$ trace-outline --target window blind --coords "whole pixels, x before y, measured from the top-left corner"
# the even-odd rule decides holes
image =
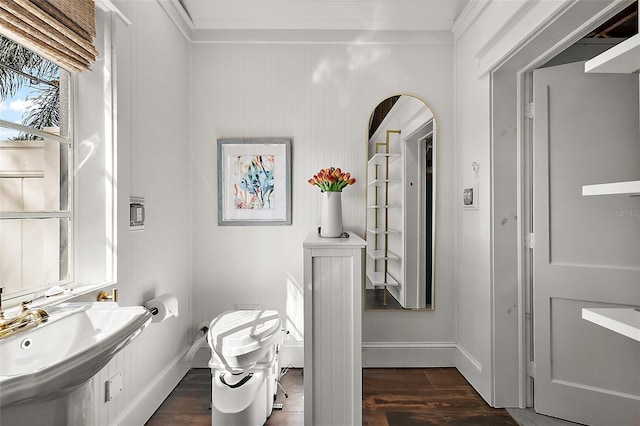
[[[95,7],[94,0],[0,0],[0,32],[9,37],[55,62],[60,66],[73,71],[82,71],[88,69],[95,60],[97,52],[92,41],[96,34],[95,25]]]

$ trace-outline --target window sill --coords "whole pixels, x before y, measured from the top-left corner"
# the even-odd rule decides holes
[[[114,286],[116,283],[111,282],[107,283],[88,285],[79,285],[71,288],[65,287],[65,292],[51,296],[45,296],[43,292],[38,292],[39,296],[35,297],[29,307],[33,308],[50,306],[73,299],[83,296],[86,296],[95,292],[97,297],[97,292],[105,288]],[[28,294],[23,296],[13,298],[2,303],[4,309],[5,317],[10,318],[18,312],[20,303],[25,300],[29,300]],[[94,296],[93,301],[97,300]]]

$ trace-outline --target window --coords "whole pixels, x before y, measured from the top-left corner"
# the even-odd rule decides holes
[[[72,180],[71,96],[72,88],[70,73],[28,49],[0,35],[0,281],[5,293],[18,295],[54,284],[66,283],[71,280],[73,187]]]
[[[114,107],[111,61],[111,12],[100,6],[95,10],[96,31],[95,46],[100,55],[92,65],[90,72],[70,72],[43,59],[35,53],[3,37],[0,41],[7,50],[7,54],[0,53],[0,286],[4,286],[3,299],[8,299],[10,305],[42,295],[44,290],[55,285],[73,288],[73,294],[79,294],[115,282],[116,222],[115,184],[117,180],[113,128]]]

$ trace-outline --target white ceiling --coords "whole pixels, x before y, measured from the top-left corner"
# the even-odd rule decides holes
[[[182,6],[187,13],[182,15],[191,29],[198,30],[343,30],[369,31],[373,30],[386,31],[449,31],[469,0],[285,0],[173,0],[178,2],[177,7]]]

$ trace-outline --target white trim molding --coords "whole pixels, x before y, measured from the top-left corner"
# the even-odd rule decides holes
[[[279,363],[281,368],[289,366],[295,368],[304,368],[304,344],[302,341],[288,340],[283,342],[280,348],[279,359]],[[209,368],[208,364],[211,357],[211,351],[208,344],[203,344],[202,348],[199,348],[190,364],[190,368]]]
[[[481,363],[470,354],[462,345],[457,344],[455,345],[456,351],[456,358],[458,359],[459,357],[475,369],[480,373],[482,372],[482,367]]]
[[[221,44],[231,43],[244,44],[372,44],[425,45],[453,45],[453,35],[450,31],[442,30],[315,30],[310,30],[246,29],[199,29],[194,26],[192,19],[177,0],[156,0],[167,15],[184,36],[186,40],[192,43]]]
[[[156,0],[157,2],[171,20],[183,35],[187,41],[192,42],[192,35],[195,28],[190,17],[179,3],[177,0]]]
[[[284,367],[290,366],[294,368],[304,368],[304,343],[301,341],[297,341],[291,340],[289,341],[284,341],[280,349],[279,363],[281,368],[286,368]]]
[[[492,385],[487,374],[483,375],[483,366],[472,354],[461,345],[457,343],[455,350],[455,366],[458,370],[485,400],[489,405],[493,406],[492,391]]]
[[[464,35],[469,28],[473,25],[484,10],[493,0],[487,1],[470,1],[462,11],[454,23],[452,30],[456,41]]]
[[[455,360],[456,342],[362,342],[362,356],[364,368],[415,368],[438,367],[451,367],[455,366]]]
[[[132,25],[132,23],[128,17],[110,0],[95,0],[95,4],[100,7],[104,10],[109,11],[113,13],[117,16],[128,26]]]
[[[481,2],[474,1],[467,6],[454,26],[455,41],[459,40],[479,19],[483,15],[488,14],[491,19],[499,19],[502,25],[493,29],[493,34],[488,34],[483,38],[484,42],[478,47],[475,57],[478,61],[478,75],[482,76],[499,66],[530,41],[533,35],[537,34],[574,4],[577,0],[562,0],[554,1],[528,0],[530,1],[499,2],[495,1]]]

